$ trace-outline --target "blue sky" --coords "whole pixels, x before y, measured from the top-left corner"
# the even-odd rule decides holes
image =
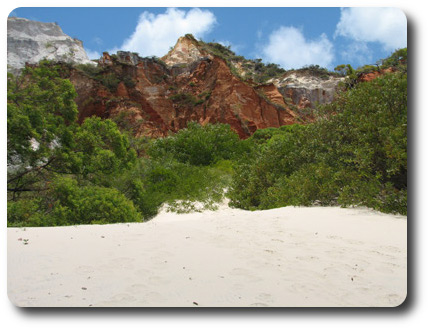
[[[391,8],[243,8],[105,8],[101,7],[87,8],[18,8],[13,10],[10,15],[45,22],[57,22],[66,34],[82,40],[90,58],[98,57],[104,51],[128,50],[137,52],[142,56],[163,56],[181,35],[191,33],[205,41],[215,41],[230,46],[236,53],[250,59],[262,58],[265,63],[271,62],[279,64],[286,69],[303,67],[314,63],[332,70],[338,64],[349,63],[356,67],[366,64],[374,64],[378,60],[388,56],[396,49],[407,46],[407,28],[406,17],[399,9]]]

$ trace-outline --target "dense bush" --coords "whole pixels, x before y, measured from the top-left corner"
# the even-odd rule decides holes
[[[237,170],[234,176],[231,192],[231,205],[247,209],[262,209],[290,205],[310,205],[314,203],[325,205],[338,204],[346,206],[351,205],[363,205],[387,212],[396,212],[404,214],[407,212],[407,75],[399,73],[385,75],[370,82],[360,84],[340,95],[336,101],[319,109],[319,119],[313,124],[282,129],[268,129],[256,132],[250,140],[254,141],[257,151],[243,164]]]
[[[65,177],[58,177],[52,184],[49,191],[45,192],[43,198],[34,198],[8,202],[8,226],[52,226],[86,224],[98,224],[141,221],[142,217],[135,207],[133,203],[117,190],[98,186],[82,186],[78,184],[76,180]]]
[[[163,205],[177,212],[186,212],[197,209],[212,208],[223,199],[227,190],[232,206],[247,209],[263,209],[292,205],[362,205],[386,212],[407,213],[407,51],[399,50],[382,65],[397,65],[396,72],[384,75],[372,81],[355,85],[341,93],[333,103],[318,108],[315,114],[316,122],[306,125],[295,125],[257,130],[248,140],[241,140],[226,124],[208,124],[203,126],[191,121],[185,129],[167,137],[153,140],[133,137],[133,126],[126,122],[126,114],[115,119],[123,129],[122,133],[114,121],[88,117],[80,126],[76,123],[77,111],[74,101],[76,94],[70,81],[60,78],[64,73],[60,66],[45,62],[34,68],[27,68],[20,77],[8,76],[8,135],[7,152],[8,226],[49,226],[139,221],[155,216]],[[175,102],[191,102],[208,100],[210,92],[203,92],[198,97],[178,96]],[[347,72],[352,67],[344,66],[338,70]],[[310,68],[323,74],[320,68]]]
[[[127,136],[120,132],[114,122],[97,118],[87,118],[81,126],[76,123],[77,109],[74,100],[76,94],[72,84],[68,80],[61,78],[62,67],[49,62],[43,62],[34,68],[26,68],[20,77],[8,76],[8,146],[7,150],[8,168],[7,186],[8,192],[8,225],[42,226],[84,223],[103,223],[123,221],[135,221],[141,218],[130,201],[117,190],[106,187],[117,174],[132,169],[136,161],[136,152],[132,150]],[[66,192],[65,187],[70,187],[69,200],[60,191]]]
[[[149,156],[159,159],[171,157],[179,162],[197,166],[202,165],[204,166],[213,164],[222,159],[233,159],[237,158],[246,151],[246,143],[240,140],[237,134],[232,131],[229,125],[223,124],[208,124],[203,126],[193,122],[189,122],[187,128],[181,130],[175,135],[155,140],[148,151]]]

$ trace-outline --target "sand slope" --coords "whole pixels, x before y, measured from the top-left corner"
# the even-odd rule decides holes
[[[150,222],[141,223],[45,228],[8,228],[8,294],[11,301],[18,306],[172,306],[198,307],[319,306],[397,306],[405,300],[407,289],[407,217],[382,214],[366,209],[343,209],[335,207],[285,208],[252,212],[224,207],[217,211],[188,214],[162,213]]]

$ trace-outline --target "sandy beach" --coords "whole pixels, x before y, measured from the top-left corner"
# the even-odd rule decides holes
[[[304,306],[365,307],[375,306],[396,307],[405,300],[407,292],[407,217],[379,213],[365,208],[345,209],[334,207],[291,207],[255,212],[233,209],[223,206],[219,210],[187,214],[161,213],[150,222],[107,225],[86,225],[67,227],[23,228],[8,228],[8,297],[14,305],[25,307],[37,306],[104,307],[108,306],[231,307],[300,307]]]

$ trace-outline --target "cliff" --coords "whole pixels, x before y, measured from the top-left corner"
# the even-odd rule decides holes
[[[200,59],[180,67],[175,64],[170,66],[155,58],[139,58],[137,64],[133,64],[132,54],[122,52],[114,56],[105,53],[96,72],[89,70],[84,66],[71,69],[70,78],[79,96],[76,101],[78,105],[80,121],[89,116],[96,115],[106,118],[119,117],[134,129],[135,134],[155,137],[167,135],[169,131],[174,132],[187,126],[187,122],[194,121],[202,124],[219,122],[228,124],[243,138],[249,136],[257,129],[291,124],[299,121],[298,116],[282,102],[276,103],[255,88],[233,75],[225,61],[217,57]]]
[[[67,77],[73,83],[78,94],[76,101],[79,111],[79,121],[94,115],[106,118],[113,118],[123,126],[132,130],[136,136],[160,137],[184,128],[190,120],[203,124],[220,122],[228,124],[244,139],[258,129],[312,121],[309,111],[300,111],[306,108],[313,108],[316,104],[329,102],[333,99],[336,86],[340,78],[315,77],[297,72],[287,72],[273,64],[265,66],[260,60],[248,60],[234,54],[230,49],[219,44],[199,42],[191,35],[182,36],[170,51],[160,59],[154,57],[142,58],[136,53],[120,51],[115,54],[104,53],[97,64],[88,60],[81,42],[64,34],[56,23],[41,23],[19,18],[8,18],[8,64],[11,70],[18,70],[26,64],[36,63],[44,58],[62,63],[69,68]]]
[[[81,41],[64,34],[60,27],[55,23],[46,23],[33,21],[22,18],[12,17],[7,19],[7,57],[8,71],[16,73],[25,66],[26,63],[35,64],[44,59],[63,62],[80,63],[92,63],[88,58]]]

